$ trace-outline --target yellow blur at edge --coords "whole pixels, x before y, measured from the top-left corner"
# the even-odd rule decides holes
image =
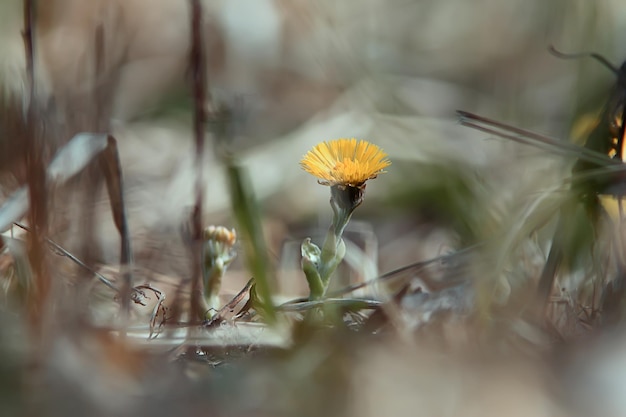
[[[584,115],[579,118],[574,125],[571,132],[571,136],[574,142],[579,144],[584,145],[583,141],[591,134],[592,130],[596,127],[599,120],[600,112],[592,112]],[[623,207],[620,214],[620,206],[618,197],[611,195],[598,195],[600,203],[607,213],[613,222],[618,223],[624,216]],[[623,200],[621,205],[626,207],[626,201]],[[622,155],[622,160],[624,160],[624,155]]]

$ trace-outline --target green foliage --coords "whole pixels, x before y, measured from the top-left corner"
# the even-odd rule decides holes
[[[257,309],[264,314],[267,321],[272,324],[276,319],[276,315],[272,299],[272,287],[270,275],[270,263],[261,223],[260,210],[246,171],[232,158],[226,158],[227,175],[233,213],[238,225],[237,229],[240,233],[249,269],[255,280],[255,287],[258,292],[260,305]]]

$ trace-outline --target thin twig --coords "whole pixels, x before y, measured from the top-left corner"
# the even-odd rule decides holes
[[[164,305],[165,298],[166,298],[164,293],[156,288],[151,286],[150,284],[140,285],[134,288],[137,290],[146,289],[152,291],[156,295],[158,299],[156,304],[152,312],[150,319],[150,328],[149,339],[153,339],[157,337],[160,333],[160,331],[165,323],[166,319],[166,308]],[[164,319],[159,323],[158,328],[156,326],[156,321],[160,311]]]
[[[304,311],[323,306],[333,305],[341,307],[347,307],[360,310],[365,309],[374,309],[380,307],[383,303],[380,301],[368,299],[350,298],[325,298],[325,299],[305,301],[298,303],[286,303],[278,307],[277,310],[282,311]]]
[[[32,102],[35,96],[34,67],[34,56],[33,33],[33,23],[34,0],[24,0],[23,7],[24,5],[24,17],[23,15],[24,23],[24,29],[22,33],[25,49],[26,70],[29,93],[29,98]]]
[[[192,92],[194,100],[194,112],[193,125],[194,123],[196,176],[195,191],[196,197],[192,217],[191,245],[193,266],[192,271],[190,307],[190,312],[192,319],[197,318],[202,314],[200,299],[202,295],[201,281],[202,249],[202,220],[204,193],[203,167],[205,136],[207,85],[206,63],[202,38],[202,8],[199,0],[191,0],[191,36],[190,69],[192,76]]]
[[[444,263],[449,260],[452,260],[459,256],[463,255],[475,250],[483,245],[485,243],[479,243],[448,254],[442,255],[422,261],[415,262],[404,266],[383,274],[375,278],[359,283],[350,285],[327,294],[328,297],[338,297],[372,285],[387,281],[402,276],[403,273],[410,272],[416,274],[423,269],[428,266],[435,263]]]
[[[116,293],[121,294],[121,291],[112,282],[79,259],[74,255],[52,240],[46,237],[45,241],[58,255],[66,257],[88,272],[95,276],[101,282],[106,286],[115,291]],[[131,288],[132,293],[131,300],[137,304],[145,305],[142,300],[146,298],[145,293],[140,288],[146,288],[146,284]],[[28,227],[19,223],[13,223],[18,227],[32,234],[32,230]],[[152,287],[149,287],[150,290],[161,292]]]
[[[250,290],[254,282],[254,279],[250,279],[246,284],[243,289],[238,292],[226,305],[222,307],[214,317],[205,324],[205,327],[210,328],[215,327],[224,321],[227,313],[232,312],[239,303],[244,299],[246,295],[249,295]],[[237,317],[241,312],[241,311],[236,315]]]
[[[124,314],[128,314],[130,306],[131,296],[131,289],[133,285],[133,280],[131,271],[133,259],[130,238],[130,234],[127,220],[124,195],[123,190],[123,177],[119,155],[117,148],[117,142],[112,135],[108,135],[106,148],[99,157],[100,165],[105,177],[114,223],[120,235],[121,246],[120,249],[120,259],[121,271],[123,279],[123,286],[121,291],[122,305],[122,310]]]
[[[457,110],[460,122],[462,125],[524,144],[534,146],[541,149],[548,150],[554,153],[578,158],[603,166],[610,166],[612,165],[621,166],[622,162],[611,159],[606,155],[575,144],[570,142],[560,140],[501,122],[465,111]]]

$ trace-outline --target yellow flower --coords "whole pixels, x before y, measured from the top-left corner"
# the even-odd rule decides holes
[[[319,178],[321,184],[333,186],[338,185],[356,187],[360,187],[369,179],[376,178],[377,174],[384,173],[383,169],[391,164],[383,150],[375,145],[363,140],[342,138],[318,144],[304,156],[300,163],[305,171]]]

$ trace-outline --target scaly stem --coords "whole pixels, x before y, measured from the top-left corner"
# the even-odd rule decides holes
[[[331,276],[345,255],[345,244],[343,241],[342,236],[351,216],[351,212],[339,209],[337,211],[333,205],[334,212],[333,221],[328,231],[322,248],[319,269],[320,277],[324,286],[324,294],[329,286]]]
[[[307,238],[303,243],[302,248],[302,267],[308,282],[310,292],[309,297],[312,300],[317,300],[324,297],[330,285],[330,279],[333,273],[344,258],[346,250],[345,244],[342,238],[343,233],[349,221],[354,208],[345,206],[333,196],[331,199],[331,206],[333,210],[333,219],[326,236],[323,246],[321,250]]]
[[[219,296],[222,280],[225,270],[224,265],[215,265],[215,266],[205,271],[204,277],[205,285],[204,297],[206,304],[206,319],[211,319],[219,310],[221,306],[220,303]]]

